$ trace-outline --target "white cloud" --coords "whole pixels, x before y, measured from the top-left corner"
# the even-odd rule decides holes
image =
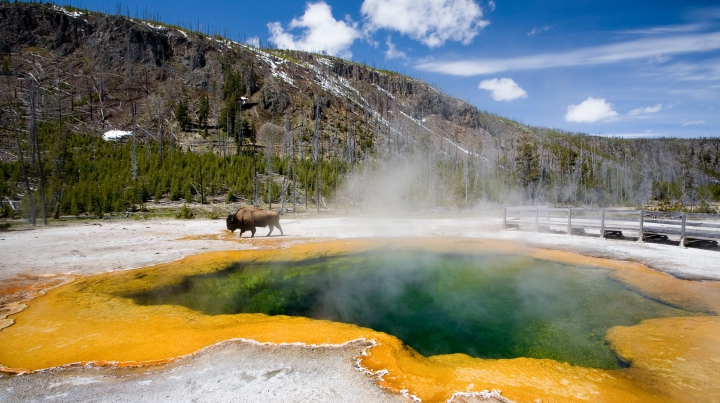
[[[699,20],[715,20],[720,19],[720,7],[698,7],[686,14],[688,17]]]
[[[707,25],[706,23],[692,23],[694,24],[676,25],[664,26],[647,28],[643,29],[629,30],[624,31],[621,33],[629,34],[652,35],[658,35],[671,33],[694,32],[704,29]]]
[[[529,32],[528,31],[527,35],[532,37],[538,35],[538,34],[546,32],[553,28],[553,26],[552,25],[548,25],[540,28],[535,28]]]
[[[324,2],[308,3],[304,15],[299,18],[294,18],[289,25],[289,29],[305,29],[300,38],[286,31],[279,22],[267,23],[268,28],[271,34],[270,41],[276,44],[279,48],[321,52],[348,58],[352,57],[349,47],[360,37],[360,33],[355,22],[348,19],[344,21],[336,20],[332,15],[331,7]]]
[[[655,113],[661,110],[662,108],[662,104],[657,104],[656,106],[652,107],[647,107],[642,111],[645,113]]]
[[[247,45],[252,46],[256,48],[260,48],[260,38],[257,36],[253,36],[255,37],[248,38],[245,42]]]
[[[653,64],[661,64],[665,63],[671,59],[669,56],[665,55],[657,55],[649,58],[648,63]]]
[[[457,41],[468,45],[482,28],[488,25],[488,21],[482,19],[483,14],[478,4],[473,0],[365,0],[361,6],[361,11],[367,22],[367,28],[371,31],[382,29],[394,30],[421,42],[432,48],[442,45],[447,41]]]
[[[416,67],[422,70],[462,76],[469,76],[491,74],[507,71],[532,70],[559,67],[566,67],[586,65],[598,65],[623,62],[632,60],[651,59],[663,60],[669,55],[702,52],[720,49],[720,32],[663,37],[652,37],[594,47],[590,47],[561,53],[550,53],[502,59],[482,59],[451,61],[437,61],[420,64]]]
[[[496,101],[504,101],[508,102],[520,98],[527,98],[527,92],[510,78],[505,78],[497,79],[493,79],[483,80],[479,85],[480,89],[491,91],[492,98]]]
[[[495,11],[496,7],[496,4],[494,0],[489,0],[488,5],[490,11]]]
[[[406,53],[398,50],[397,49],[394,43],[392,43],[391,38],[392,37],[388,36],[386,42],[386,44],[388,48],[385,54],[386,59],[394,59],[398,58],[407,59],[407,57]]]
[[[693,88],[672,90],[668,90],[667,93],[671,95],[690,97],[700,100],[710,101],[711,100],[717,100],[718,92],[711,88],[713,87],[706,88]]]
[[[436,59],[431,54],[425,57],[421,57],[423,58],[418,59],[418,63],[426,63],[431,62]]]
[[[673,76],[681,80],[694,81],[715,81],[720,80],[720,58],[714,58],[710,59],[696,61],[692,63],[684,62],[680,62],[664,67],[661,73],[664,77]],[[704,85],[703,88],[713,88],[708,86]]]
[[[657,105],[653,107],[639,108],[631,110],[628,114],[628,115],[633,116],[642,114],[646,114],[655,113],[661,110],[662,108],[662,104],[657,104]]]
[[[695,120],[693,121],[689,121],[684,123],[683,126],[699,125],[703,125],[707,123],[706,121],[702,120]]]
[[[567,109],[567,113],[564,118],[567,122],[592,123],[599,121],[612,119],[619,114],[613,109],[613,105],[604,99],[599,99],[590,97],[578,105],[570,105]]]

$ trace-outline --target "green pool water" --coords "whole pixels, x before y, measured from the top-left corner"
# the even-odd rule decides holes
[[[619,325],[634,325],[644,319],[677,316],[698,315],[644,297],[609,277],[609,270],[591,267],[576,267],[519,256],[443,254],[399,250],[336,256],[313,260],[278,264],[235,264],[220,272],[186,278],[178,285],[131,297],[136,303],[144,305],[172,304],[183,306],[212,315],[242,313],[264,313],[270,315],[293,315],[355,324],[392,334],[425,356],[458,353],[485,358],[512,358],[519,357],[548,358],[576,365],[608,369],[619,368],[617,358],[605,343],[604,336],[609,328]]]

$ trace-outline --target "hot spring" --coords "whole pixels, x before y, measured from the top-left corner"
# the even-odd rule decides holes
[[[605,336],[610,327],[635,325],[646,319],[697,314],[646,297],[609,277],[610,270],[586,266],[573,266],[516,255],[431,253],[406,250],[391,250],[332,256],[294,262],[256,263],[235,263],[218,272],[186,277],[178,284],[130,296],[139,305],[179,305],[210,315],[249,313],[298,316],[354,324],[394,335],[425,356],[459,353],[481,358],[547,358],[580,366],[615,370],[621,364],[605,342]]]
[[[10,317],[15,324],[0,330],[0,370],[20,372],[91,363],[114,367],[159,365],[203,352],[205,348],[226,343],[266,343],[270,346],[290,343],[327,349],[359,343],[364,347],[346,363],[373,377],[382,388],[398,393],[409,393],[427,402],[445,402],[457,392],[468,393],[496,389],[512,401],[712,402],[720,399],[716,381],[720,368],[720,317],[720,282],[683,281],[635,263],[601,259],[564,252],[532,249],[501,241],[466,239],[399,239],[339,240],[255,249],[205,253],[154,266],[76,278],[75,282],[48,290],[44,295],[28,302],[26,308]]]

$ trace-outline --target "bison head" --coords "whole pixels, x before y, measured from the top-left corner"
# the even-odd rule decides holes
[[[226,221],[226,228],[232,232],[239,228],[239,221],[236,215],[228,215]]]

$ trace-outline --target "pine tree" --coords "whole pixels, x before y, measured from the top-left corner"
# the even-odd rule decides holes
[[[528,192],[531,200],[535,201],[536,192],[536,188],[540,178],[539,164],[536,145],[528,142],[526,142],[521,146],[515,159],[516,165],[516,173],[520,186]]]
[[[207,93],[202,93],[199,100],[198,121],[198,125],[202,128],[203,132],[203,137],[207,137],[207,121],[209,114],[210,107],[209,106],[209,101]]]
[[[190,119],[187,100],[184,91],[176,103],[175,111],[176,119],[182,131],[186,131],[190,123]]]

